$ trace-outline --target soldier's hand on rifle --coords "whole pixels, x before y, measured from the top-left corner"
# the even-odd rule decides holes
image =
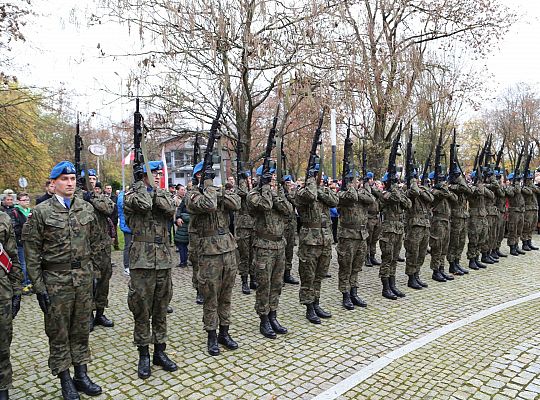
[[[48,314],[49,309],[51,305],[50,297],[49,296],[47,292],[46,291],[41,293],[37,293],[37,297],[39,305],[41,309],[44,314]]]
[[[21,301],[21,295],[14,295],[12,298],[12,319],[15,319],[20,309]]]
[[[143,170],[143,166],[142,164],[138,164],[133,167],[133,173],[136,180],[142,179],[143,174],[144,174]]]
[[[215,173],[212,167],[210,166],[208,166],[205,170],[204,172],[205,180],[208,179],[209,179],[213,180],[215,177]]]
[[[269,172],[266,172],[262,175],[261,180],[263,185],[268,184],[272,181],[273,174]]]
[[[309,168],[307,176],[308,178],[315,177],[318,173],[318,169],[317,169],[314,167],[310,169]]]
[[[83,199],[88,202],[90,202],[90,201],[93,197],[94,193],[89,191],[85,191],[83,194]]]

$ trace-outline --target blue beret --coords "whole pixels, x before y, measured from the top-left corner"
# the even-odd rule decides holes
[[[75,174],[76,172],[74,165],[69,161],[62,161],[53,167],[50,173],[49,179],[57,179],[60,175],[65,174]]]
[[[193,170],[193,176],[198,173],[201,172],[203,165],[203,161],[201,161],[197,164],[196,164]]]
[[[87,176],[97,176],[96,172],[97,171],[93,169],[89,169],[88,172],[89,175]],[[81,176],[84,177],[85,175],[85,170],[82,170],[81,172]]]
[[[367,178],[369,179],[373,179],[374,177],[374,173],[370,171],[368,171],[366,175]]]
[[[388,172],[385,172],[385,173],[382,178],[381,181],[382,182],[386,182],[388,179]]]
[[[149,161],[148,163],[151,171],[159,170],[163,169],[163,162],[160,160],[156,161]],[[146,168],[146,164],[144,164],[143,167],[143,172],[147,173]]]
[[[512,173],[514,172],[510,173],[507,177],[510,181],[511,180],[514,178],[514,173]]]
[[[283,178],[284,181],[291,181],[293,180],[291,175],[285,175]]]
[[[433,171],[431,171],[428,176],[428,179],[432,179],[431,180],[435,178],[435,172]]]
[[[262,175],[263,165],[262,165],[257,168],[256,173],[257,176],[261,176]],[[274,173],[275,172],[275,168],[270,168],[270,173]]]

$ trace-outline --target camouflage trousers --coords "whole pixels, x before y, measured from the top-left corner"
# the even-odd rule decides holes
[[[74,365],[84,365],[90,362],[89,337],[89,326],[93,300],[92,295],[92,278],[91,273],[82,275],[76,281],[72,276],[72,271],[44,271],[43,276],[51,304],[49,311],[45,316],[45,330],[49,340],[50,354],[48,364],[54,376]]]
[[[524,212],[516,212],[510,211],[508,217],[508,235],[507,242],[508,246],[517,245],[521,236],[524,224]]]
[[[529,210],[524,212],[524,222],[521,236],[521,240],[523,241],[532,240],[532,235],[537,226],[538,214],[538,210]]]
[[[296,244],[296,220],[293,218],[292,222],[288,222],[284,232],[284,237],[286,242],[285,251],[285,270],[291,271],[292,267],[292,263],[294,252],[294,248]]]
[[[284,248],[278,249],[270,249],[254,247],[254,262],[258,286],[256,293],[255,309],[258,315],[266,315],[271,311],[276,311],[279,303],[279,299],[283,285],[283,278],[285,266]]]
[[[106,246],[103,250],[99,252],[99,261],[98,266],[99,274],[96,274],[97,283],[95,291],[95,295],[94,302],[95,309],[103,309],[108,306],[108,300],[110,281],[112,275],[111,252],[111,246]]]
[[[191,232],[189,233],[188,254],[188,259],[192,266],[192,284],[194,289],[199,290],[198,278],[199,264],[199,244],[198,235]]]
[[[134,327],[133,336],[135,345],[142,346],[159,343],[166,343],[167,337],[167,307],[172,297],[173,291],[171,275],[171,269],[130,269],[130,280],[128,290],[128,306],[134,317]],[[150,327],[150,323],[152,326],[152,333]]]
[[[254,255],[253,242],[253,229],[247,229],[237,228],[236,230],[237,238],[236,242],[238,247],[238,272],[241,276],[254,275],[255,271],[253,264]]]
[[[299,294],[300,304],[310,304],[320,297],[320,293],[322,280],[328,271],[330,264],[332,252],[332,248],[330,244],[322,246],[300,245],[298,253],[299,267],[299,273],[301,284]]]
[[[497,225],[498,223],[497,236],[497,246],[495,247],[499,248],[502,244],[504,237],[508,215],[505,213],[500,213],[498,218]]]
[[[378,215],[375,217],[369,216],[367,224],[368,233],[369,235],[367,239],[367,248],[371,257],[374,257],[376,253],[376,246],[380,236],[381,232],[381,223]]]
[[[339,271],[338,272],[338,290],[341,292],[349,292],[351,288],[355,288],[358,287],[358,275],[361,270],[364,263],[367,251],[367,247],[366,240],[360,239],[351,239],[339,237],[336,249],[338,258]]]
[[[447,258],[448,262],[460,262],[461,258],[465,245],[467,234],[467,219],[463,218],[453,217],[450,224],[450,234],[448,250]]]
[[[467,255],[468,259],[476,258],[481,252],[483,247],[486,240],[488,227],[487,226],[487,221],[485,217],[475,215],[470,217],[468,221],[467,231],[469,242],[468,240]]]
[[[450,221],[441,219],[432,219],[431,223],[429,245],[430,243],[431,257],[430,266],[432,270],[437,270],[444,265],[446,256],[447,254],[450,237]]]
[[[379,271],[379,277],[386,277],[395,276],[396,272],[397,262],[402,245],[403,238],[403,234],[398,234],[390,232],[383,232],[379,239],[379,245],[381,249],[381,260],[382,262]]]
[[[420,272],[420,269],[424,262],[430,237],[430,227],[414,225],[409,227],[405,236],[404,245],[406,252],[406,267],[405,271],[407,275],[412,275]]]
[[[12,384],[12,368],[10,360],[10,347],[12,340],[13,327],[12,322],[12,304],[11,300],[0,301],[0,390],[10,389]]]
[[[486,242],[483,251],[491,251],[497,247],[498,228],[498,224],[499,216],[497,215],[489,215],[486,217],[488,226],[488,233]]]
[[[203,318],[204,330],[209,331],[216,330],[219,325],[227,326],[230,325],[231,308],[232,293],[234,286],[237,269],[237,262],[236,251],[231,251],[217,255],[200,255],[199,262],[199,271],[198,278],[200,290],[204,296],[203,313]]]

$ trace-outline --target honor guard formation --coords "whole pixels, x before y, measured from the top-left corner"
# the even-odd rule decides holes
[[[255,290],[254,309],[260,320],[259,331],[265,338],[285,340],[289,329],[280,323],[280,296],[284,284],[299,285],[299,302],[305,309],[305,319],[316,326],[332,316],[325,304],[321,304],[321,290],[334,291],[346,310],[370,309],[358,289],[363,267],[379,266],[381,295],[392,302],[413,293],[397,287],[395,274],[404,272],[408,276],[407,287],[415,291],[429,288],[419,275],[429,252],[432,281],[444,283],[504,261],[503,239],[506,235],[510,255],[518,257],[536,249],[531,237],[537,226],[540,188],[531,165],[534,148],[524,144],[510,174],[503,167],[503,145],[496,153],[491,135],[477,152],[472,171],[466,174],[460,165],[454,128],[447,159],[442,134],[424,163],[416,163],[412,127],[407,135],[403,167],[397,164],[403,133],[401,126],[391,145],[386,169],[379,182],[374,172],[368,170],[369,159],[363,146],[358,146],[360,162],[355,166],[350,122],[345,139],[341,180],[330,181],[322,172],[322,132],[325,110],[321,112],[310,149],[304,181],[296,180],[288,172],[282,137],[277,128],[280,109],[275,114],[260,165],[253,174],[252,164],[242,161],[242,142],[237,142],[236,178],[225,179],[225,170],[220,170],[221,185],[215,185],[214,165],[219,158],[223,139],[220,129],[223,97],[201,153],[200,136],[195,137],[192,183],[174,193],[162,188],[163,161],[150,161],[146,155],[144,124],[137,99],[134,121],[133,185],[115,199],[109,188],[103,192],[95,170],[89,169],[82,159],[82,143],[77,122],[74,161],[60,161],[50,172],[47,192],[30,210],[28,193],[19,193],[15,207],[13,193],[5,193],[0,220],[0,400],[7,399],[13,376],[10,361],[12,322],[21,308],[21,294],[35,294],[43,315],[50,348],[48,363],[51,373],[59,378],[63,399],[79,399],[79,392],[92,396],[102,394],[102,388],[91,379],[89,334],[98,327],[109,328],[115,324],[106,315],[112,267],[111,251],[118,221],[125,238],[124,269],[129,278],[127,304],[133,316],[133,342],[139,354],[137,369],[139,379],[150,379],[153,365],[172,372],[179,368],[167,354],[167,316],[174,286],[170,271],[174,267],[171,226],[177,227],[173,238],[180,256],[179,267],[193,266],[193,300],[202,305],[202,327],[207,333],[207,352],[218,357],[223,347],[233,351],[243,344],[234,341],[230,318],[235,309],[232,299],[237,273],[241,280],[241,292],[249,296]],[[338,288],[323,287],[335,245],[338,267]],[[297,233],[298,281],[291,270]],[[382,260],[375,256],[378,242]],[[406,258],[399,257],[403,245]]]

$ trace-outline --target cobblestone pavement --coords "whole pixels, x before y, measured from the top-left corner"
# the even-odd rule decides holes
[[[540,250],[523,256],[508,258],[486,270],[476,271],[447,284],[431,281],[427,259],[421,275],[431,286],[422,292],[406,288],[403,263],[398,266],[398,284],[408,296],[395,302],[381,298],[377,268],[363,268],[359,292],[369,303],[368,308],[348,311],[341,307],[341,295],[337,289],[337,260],[334,252],[331,269],[332,278],[324,280],[321,304],[334,314],[317,327],[304,318],[305,310],[298,302],[298,286],[287,285],[283,290],[278,317],[289,333],[274,340],[264,338],[258,331],[258,318],[254,310],[254,295],[242,295],[238,278],[233,299],[233,319],[231,333],[241,347],[235,351],[222,350],[221,356],[211,357],[206,352],[206,334],[202,328],[202,308],[194,303],[195,293],[191,286],[191,269],[173,269],[175,292],[171,304],[175,311],[169,317],[168,353],[179,365],[178,371],[170,374],[153,366],[151,379],[140,381],[136,374],[137,352],[132,343],[132,317],[126,303],[128,278],[120,267],[115,268],[111,283],[110,306],[106,314],[116,322],[114,328],[106,329],[99,327],[90,335],[93,361],[89,366],[89,373],[105,390],[100,399],[310,399],[336,384],[385,354],[436,329],[492,306],[540,291]],[[350,398],[452,398],[463,398],[510,394],[517,390],[523,398],[539,398],[538,382],[540,303],[536,301],[498,313],[451,333],[395,362],[345,395]],[[24,297],[21,311],[14,324],[12,359],[14,370],[14,387],[10,392],[12,399],[60,399],[59,383],[47,368],[48,346],[43,327],[43,318],[35,297]],[[380,387],[388,387],[388,376],[397,376],[396,384],[382,394]],[[120,266],[121,253],[114,252],[113,259]],[[421,357],[423,363],[415,366],[414,357]],[[540,238],[536,234],[533,242],[540,243]]]

